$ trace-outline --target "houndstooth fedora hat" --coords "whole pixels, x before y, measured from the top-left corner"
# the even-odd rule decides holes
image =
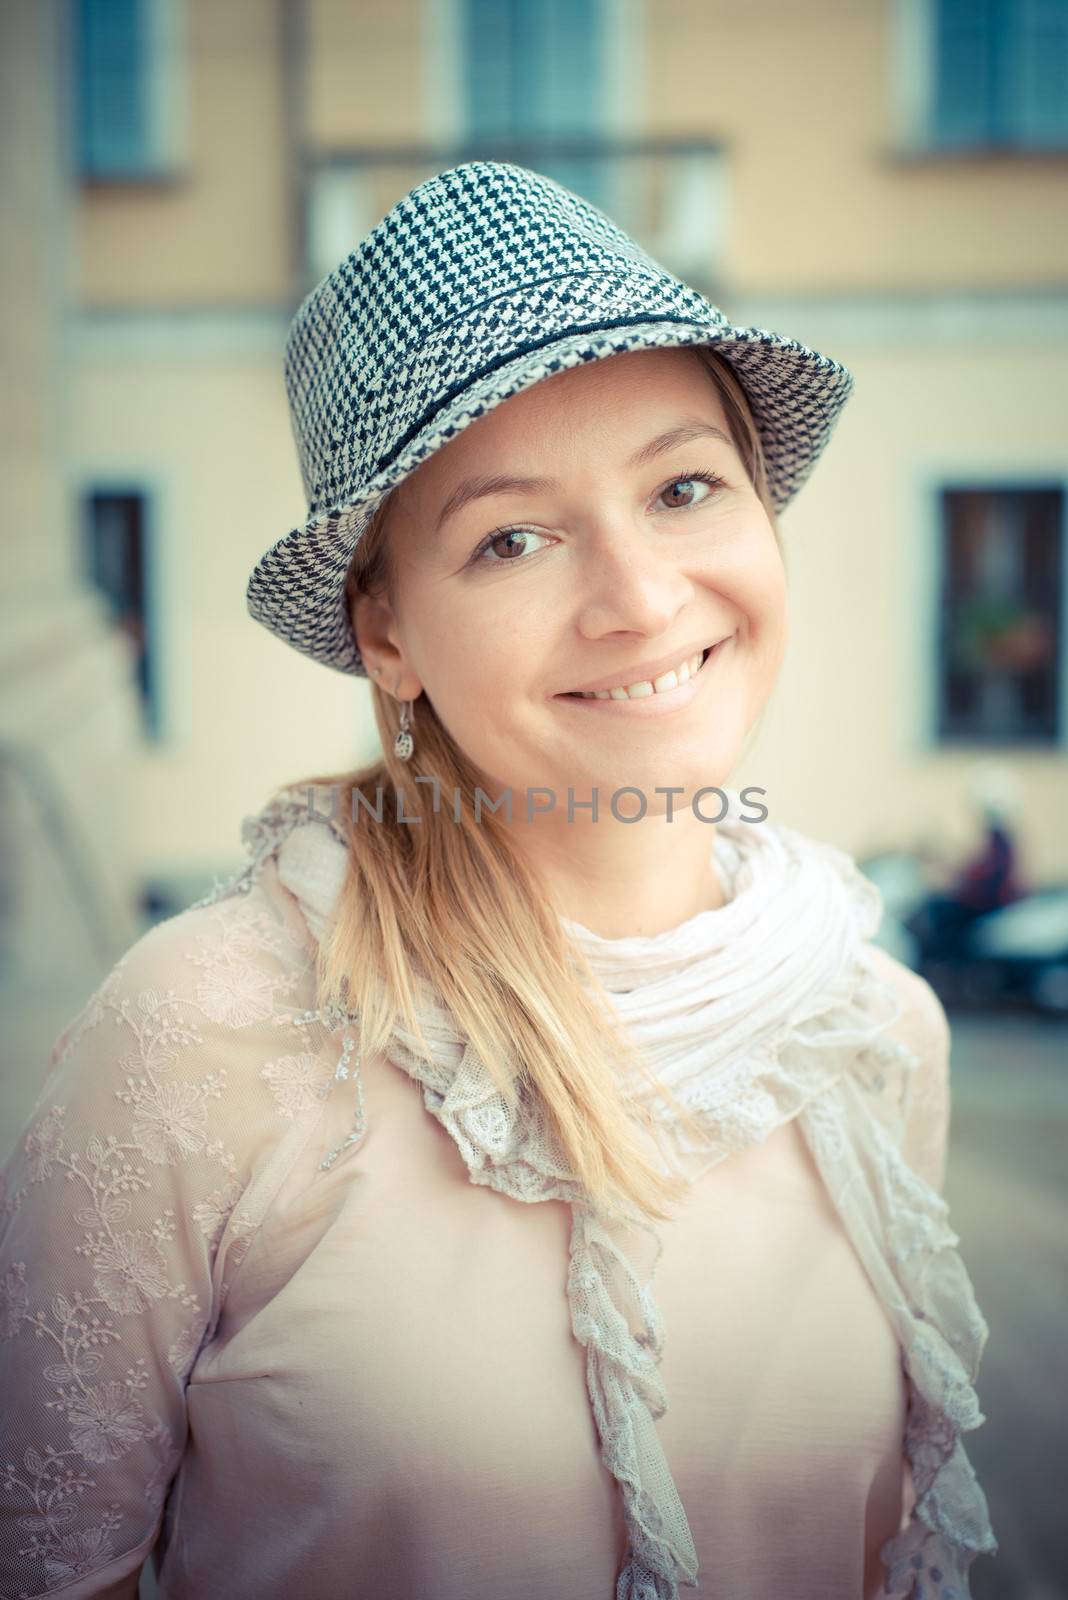
[[[712,344],[732,366],[745,390],[761,437],[773,502],[780,511],[806,480],[826,444],[855,380],[846,367],[794,340],[762,329],[737,327],[709,300],[670,273],[601,211],[547,176],[507,162],[473,161],[442,172],[410,191],[304,299],[291,322],[283,361],[286,389],[308,506],[308,521],[282,536],[255,565],[245,594],[251,616],[301,653],[345,673],[366,676],[348,615],[344,587],[353,552],[380,500],[432,453],[501,401],[557,371],[633,349]]]

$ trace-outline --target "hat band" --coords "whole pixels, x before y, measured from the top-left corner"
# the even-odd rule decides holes
[[[694,318],[665,313],[652,315],[644,314],[569,326],[538,339],[532,339],[516,345],[474,371],[441,394],[434,405],[430,407],[409,427],[390,451],[381,458],[374,469],[375,475],[389,467],[416,436],[459,394],[479,380],[525,354],[538,350],[576,334],[601,331],[653,322],[674,323],[692,326]],[[484,408],[480,404],[473,409],[472,416],[480,416]]]
[[[518,287],[485,301],[441,325],[413,348],[377,353],[373,374],[368,372],[358,345],[349,351],[347,377],[339,372],[323,395],[324,400],[340,386],[355,397],[360,431],[338,436],[336,411],[322,414],[319,427],[304,435],[312,459],[305,463],[304,481],[313,487],[309,498],[314,508],[342,503],[354,488],[386,471],[416,436],[467,389],[511,361],[573,335],[651,322],[708,324],[711,337],[731,324],[698,293],[676,280],[665,280],[636,269],[626,272],[569,274]],[[376,411],[389,428],[374,427]]]

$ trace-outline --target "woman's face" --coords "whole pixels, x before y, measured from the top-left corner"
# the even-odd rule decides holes
[[[527,788],[549,787],[565,817],[569,787],[578,801],[599,790],[599,813],[607,814],[611,792],[628,784],[643,790],[650,816],[666,810],[658,785],[694,789],[726,782],[748,730],[770,696],[785,650],[787,614],[784,569],[771,524],[730,438],[727,418],[710,375],[691,351],[676,349],[624,353],[563,371],[500,404],[439,450],[394,492],[387,528],[394,577],[389,599],[356,598],[354,620],[364,660],[383,669],[376,681],[409,700],[425,691],[443,725],[480,772],[488,795],[512,787],[519,817]],[[717,648],[695,677],[666,692],[649,693],[649,683],[711,646]],[[577,699],[572,691],[646,683],[634,698]]]

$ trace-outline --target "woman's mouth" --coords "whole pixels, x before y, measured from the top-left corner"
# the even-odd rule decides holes
[[[718,657],[729,640],[729,636],[653,680],[646,680],[601,691],[570,691],[552,697],[557,701],[602,711],[614,711],[629,715],[653,715],[686,704],[693,698],[704,679],[710,658]]]

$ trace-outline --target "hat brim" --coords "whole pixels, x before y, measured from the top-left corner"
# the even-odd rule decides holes
[[[770,494],[777,511],[782,511],[811,473],[853,388],[853,375],[845,366],[795,340],[764,329],[666,317],[577,331],[548,339],[477,375],[460,393],[449,398],[411,436],[402,441],[391,460],[367,484],[359,498],[324,512],[283,535],[258,561],[248,581],[246,596],[249,613],[278,637],[312,659],[343,673],[367,677],[349,621],[344,585],[356,546],[381,500],[428,457],[478,418],[510,397],[557,372],[628,350],[713,345],[735,369],[747,395],[764,449]]]

